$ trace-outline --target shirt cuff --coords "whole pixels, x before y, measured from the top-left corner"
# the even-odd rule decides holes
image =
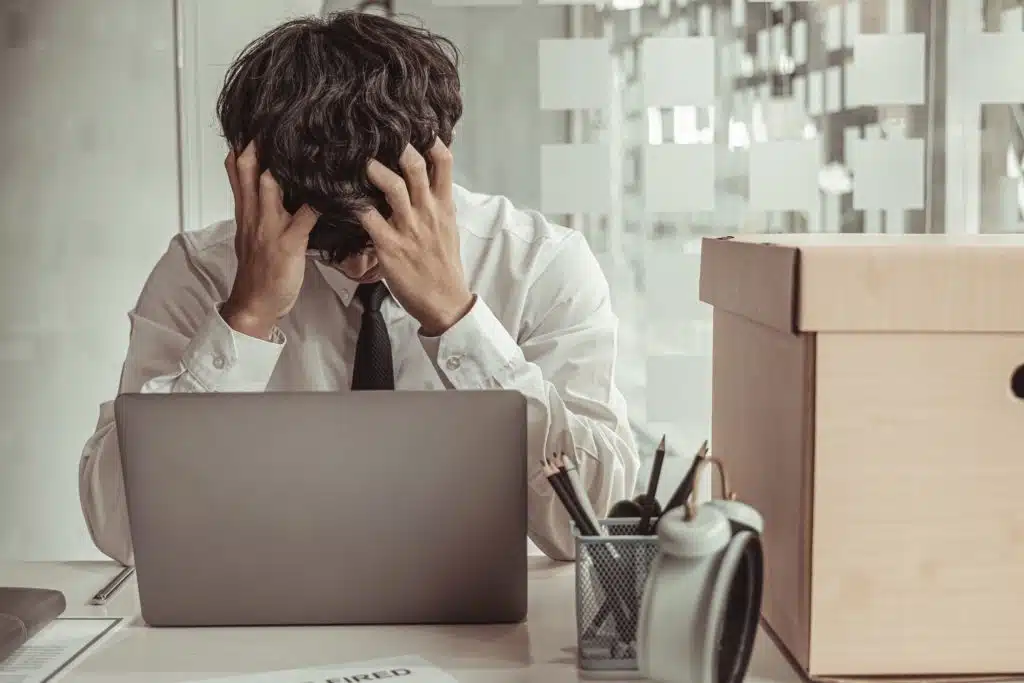
[[[208,391],[237,392],[256,392],[265,391],[284,346],[286,339],[282,331],[275,326],[270,340],[263,340],[240,333],[228,326],[217,309],[199,329],[186,348],[182,362],[185,369]]]
[[[441,377],[446,379],[452,388],[465,390],[501,388],[502,380],[517,363],[525,359],[517,343],[478,295],[472,307],[462,319],[439,337],[428,337],[420,335],[421,344]]]

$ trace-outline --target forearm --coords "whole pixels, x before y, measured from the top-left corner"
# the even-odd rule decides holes
[[[237,333],[260,340],[271,341],[276,327],[276,321],[257,314],[244,304],[230,298],[220,307],[220,314],[225,323]]]
[[[483,303],[478,301],[467,316],[439,338],[422,338],[423,346],[447,388],[459,390],[488,389],[518,390],[527,400],[528,414],[529,536],[543,552],[554,559],[569,560],[575,555],[570,520],[543,473],[539,462],[542,455],[558,451],[573,454],[579,459],[579,469],[588,497],[598,515],[605,515],[613,503],[632,492],[640,465],[634,438],[630,430],[625,403],[613,382],[614,330],[590,328],[580,331],[578,343],[569,329],[545,342],[535,342],[535,346],[548,346],[546,355],[550,366],[547,377],[541,363],[531,361]]]

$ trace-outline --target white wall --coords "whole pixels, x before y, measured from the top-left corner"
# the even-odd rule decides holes
[[[77,467],[82,447],[94,428],[100,403],[114,397],[129,333],[127,316],[150,270],[177,229],[200,227],[182,219],[179,198],[179,147],[175,47],[175,3],[171,0],[5,0],[0,9],[0,147],[5,154],[0,168],[0,369],[3,403],[0,412],[0,559],[71,559],[100,557],[88,536],[78,502]],[[194,85],[182,109],[182,158],[193,160],[182,183],[189,190],[186,216],[207,223],[230,215],[230,194],[223,171],[224,146],[216,129],[213,106],[223,74],[234,53],[266,28],[295,13],[320,11],[320,0],[202,0],[201,11],[197,2],[182,2],[183,24],[182,80]]]
[[[195,230],[233,215],[231,191],[226,179],[223,164],[227,149],[216,120],[215,106],[227,68],[235,56],[249,42],[281,22],[300,15],[318,14],[323,6],[322,0],[179,0],[179,40],[181,48],[181,89],[183,224],[184,230]]]
[[[172,2],[168,0],[4,0],[0,10],[0,300],[0,558],[61,559],[95,556],[80,511],[77,487],[77,466],[82,447],[94,426],[100,402],[114,395],[127,342],[127,314],[148,272],[179,225],[177,179]]]

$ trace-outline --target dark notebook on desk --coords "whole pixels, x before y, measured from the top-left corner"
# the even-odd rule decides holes
[[[61,592],[49,589],[0,587],[0,663],[4,662],[9,656],[43,628],[63,613],[66,607],[66,599]]]

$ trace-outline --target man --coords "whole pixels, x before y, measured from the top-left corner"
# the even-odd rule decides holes
[[[371,15],[346,12],[323,19],[299,19],[276,28],[247,47],[229,69],[217,110],[230,151],[225,163],[236,206],[234,220],[175,236],[150,276],[132,313],[130,343],[120,382],[120,392],[169,392],[406,389],[516,389],[528,398],[529,537],[552,559],[571,559],[574,553],[568,518],[539,468],[541,455],[557,451],[576,452],[591,502],[600,514],[633,490],[639,462],[623,399],[614,382],[617,326],[602,272],[581,234],[548,223],[540,214],[515,209],[505,198],[474,194],[452,183],[451,140],[462,111],[456,52],[450,42],[427,31]],[[104,403],[95,434],[86,443],[80,466],[80,496],[90,533],[101,552],[124,564],[134,563],[112,405]]]

